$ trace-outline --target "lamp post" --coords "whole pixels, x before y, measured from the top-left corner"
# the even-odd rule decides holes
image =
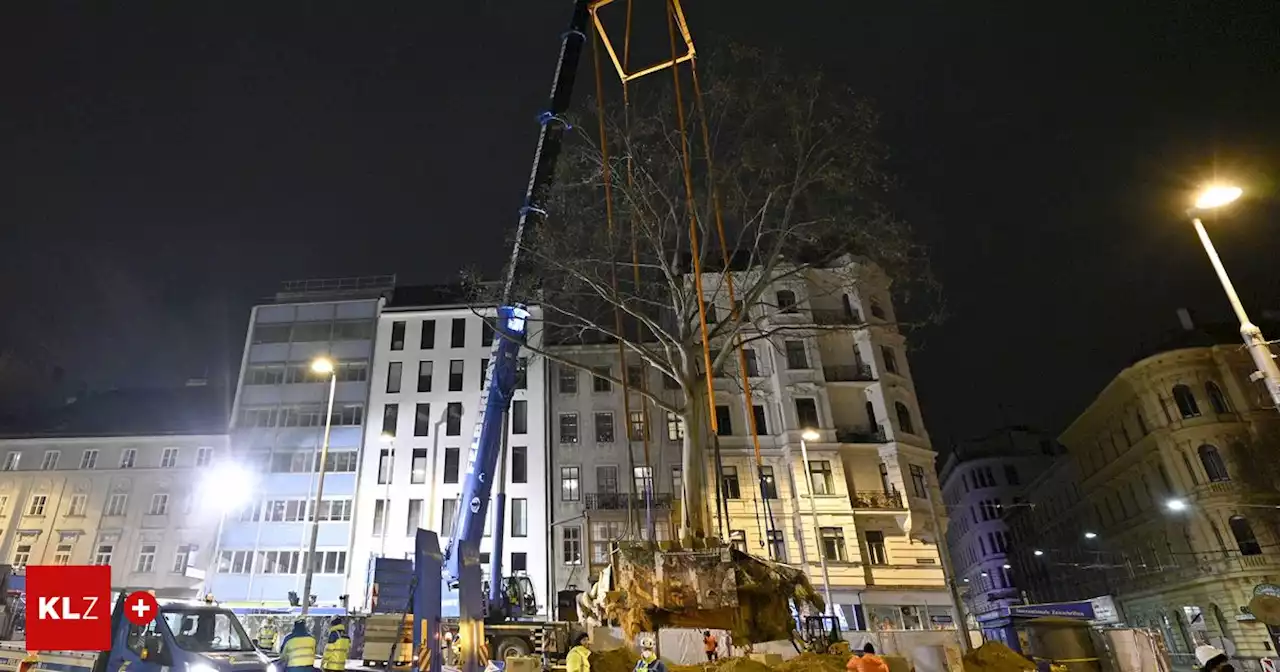
[[[394,434],[383,432],[380,437],[382,442],[388,446],[388,467],[386,477],[386,495],[383,514],[382,527],[379,531],[382,537],[381,552],[381,557],[385,558],[391,507],[391,489],[393,480],[395,455],[394,450]]]
[[[1258,370],[1251,375],[1251,380],[1262,380],[1275,407],[1280,409],[1280,373],[1269,346],[1259,327],[1250,321],[1200,218],[1201,213],[1228,205],[1240,197],[1242,190],[1238,187],[1222,185],[1208,186],[1197,198],[1194,207],[1188,210],[1188,214],[1240,324],[1240,334]]]
[[[827,605],[827,613],[834,616],[835,612],[831,596],[829,573],[825,551],[822,546],[822,540],[814,493],[813,480],[807,452],[807,440],[817,440],[821,437],[814,429],[804,429],[801,434],[800,443],[805,474],[808,482],[808,487],[810,510],[812,516],[823,582],[824,595]]]
[[[317,544],[320,502],[322,501],[328,449],[332,423],[332,416],[336,386],[336,368],[332,360],[322,357],[316,359],[311,366],[313,373],[329,375],[329,389],[324,431],[318,468],[319,474],[312,510],[312,524],[308,552],[304,558],[306,564],[303,590],[301,616],[306,617],[309,612],[315,563],[314,558]]]

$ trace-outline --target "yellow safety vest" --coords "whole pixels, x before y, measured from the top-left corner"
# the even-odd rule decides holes
[[[286,667],[290,668],[299,667],[313,668],[316,654],[316,639],[308,634],[307,636],[295,636],[290,638],[285,642],[282,652]]]
[[[322,656],[322,669],[327,670],[345,670],[347,660],[351,645],[351,640],[344,635],[339,637],[325,646]]]
[[[270,649],[274,648],[276,636],[276,629],[269,627],[267,627],[262,629],[259,635],[259,644],[264,648]]]

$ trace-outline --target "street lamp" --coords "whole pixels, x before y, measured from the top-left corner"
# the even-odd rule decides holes
[[[1227,185],[1211,185],[1202,191],[1195,201],[1195,205],[1187,213],[1218,277],[1240,324],[1240,334],[1258,370],[1251,375],[1251,380],[1262,380],[1276,408],[1280,408],[1280,373],[1269,346],[1259,327],[1250,321],[1200,218],[1202,212],[1223,207],[1237,200],[1243,192],[1239,187]]]
[[[816,506],[816,499],[814,495],[814,484],[807,452],[807,441],[815,441],[820,439],[820,434],[812,428],[807,428],[802,431],[800,443],[805,474],[808,482],[810,511],[812,516],[816,542],[818,546],[824,593],[828,612],[831,616],[835,614],[831,596],[829,573],[825,550],[822,545],[821,531]]]
[[[1095,539],[1098,535],[1094,532],[1090,531],[1086,531],[1084,534],[1084,539]]]
[[[1185,500],[1178,498],[1168,499],[1166,503],[1166,508],[1171,511],[1178,512],[1186,510],[1188,506]]]
[[[306,617],[309,611],[315,563],[314,558],[316,549],[319,526],[320,503],[322,500],[329,442],[332,424],[332,417],[336,384],[336,368],[333,361],[326,357],[319,357],[311,363],[311,370],[318,374],[329,376],[329,389],[324,431],[318,468],[318,482],[311,511],[312,523],[308,552],[304,557],[306,564],[302,600],[301,616]]]

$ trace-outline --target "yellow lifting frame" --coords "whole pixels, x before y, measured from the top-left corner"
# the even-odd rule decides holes
[[[656,72],[693,60],[695,56],[694,44],[679,0],[668,0],[672,8],[676,26],[685,44],[686,52],[673,58],[650,66],[632,73],[627,73],[614,48],[597,11],[617,0],[595,0],[589,4],[589,10],[596,29],[621,81],[625,83]]]

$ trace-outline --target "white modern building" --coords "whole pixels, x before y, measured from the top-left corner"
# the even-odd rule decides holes
[[[6,428],[0,442],[0,556],[20,574],[26,565],[111,565],[114,591],[149,589],[161,597],[189,598],[201,591],[203,573],[211,559],[220,513],[208,476],[228,452],[226,392],[194,383],[188,387],[170,390],[117,391],[78,398],[51,415],[39,417],[25,427]]]
[[[421,526],[439,533],[444,546],[451,536],[494,335],[489,325],[466,302],[458,286],[397,287],[379,316],[372,366],[371,381],[355,509],[354,540],[348,586],[352,608],[368,608],[370,559],[375,557],[412,558],[415,531]],[[547,444],[545,440],[546,384],[544,360],[529,356],[509,413],[509,440],[503,474],[507,501],[505,520],[500,529],[494,523],[492,501],[480,554],[487,579],[496,534],[504,534],[503,575],[526,574],[532,582],[543,614],[551,598],[547,591]],[[536,348],[541,336],[537,308],[532,309],[529,342]]]
[[[818,588],[823,588],[822,557],[826,562],[831,596],[848,628],[860,629],[929,629],[953,627],[955,618],[944,579],[928,502],[940,499],[934,467],[935,456],[921,418],[902,335],[897,328],[886,279],[876,268],[851,262],[831,269],[810,269],[765,292],[749,310],[754,326],[748,332],[747,375],[754,394],[749,412],[736,361],[715,379],[721,465],[707,464],[710,479],[707,503],[719,534],[742,550],[802,566]],[[598,577],[612,539],[639,539],[644,531],[645,489],[651,489],[658,539],[670,535],[679,519],[683,427],[677,418],[635,394],[625,408],[619,386],[577,368],[551,366],[551,434],[555,444],[550,497],[554,522],[553,568],[557,590],[583,590]],[[557,351],[567,359],[639,383],[664,396],[678,394],[661,374],[628,360],[625,375],[615,347],[580,346]],[[702,280],[715,315],[726,318],[731,310],[719,276],[707,275]],[[763,488],[757,478],[750,420],[756,425],[763,465]],[[807,444],[811,481],[801,459],[801,436],[808,429],[819,436]],[[738,288],[751,285],[750,273],[737,273]],[[939,524],[945,525],[945,510],[938,505]],[[648,432],[648,465],[643,453]]]

